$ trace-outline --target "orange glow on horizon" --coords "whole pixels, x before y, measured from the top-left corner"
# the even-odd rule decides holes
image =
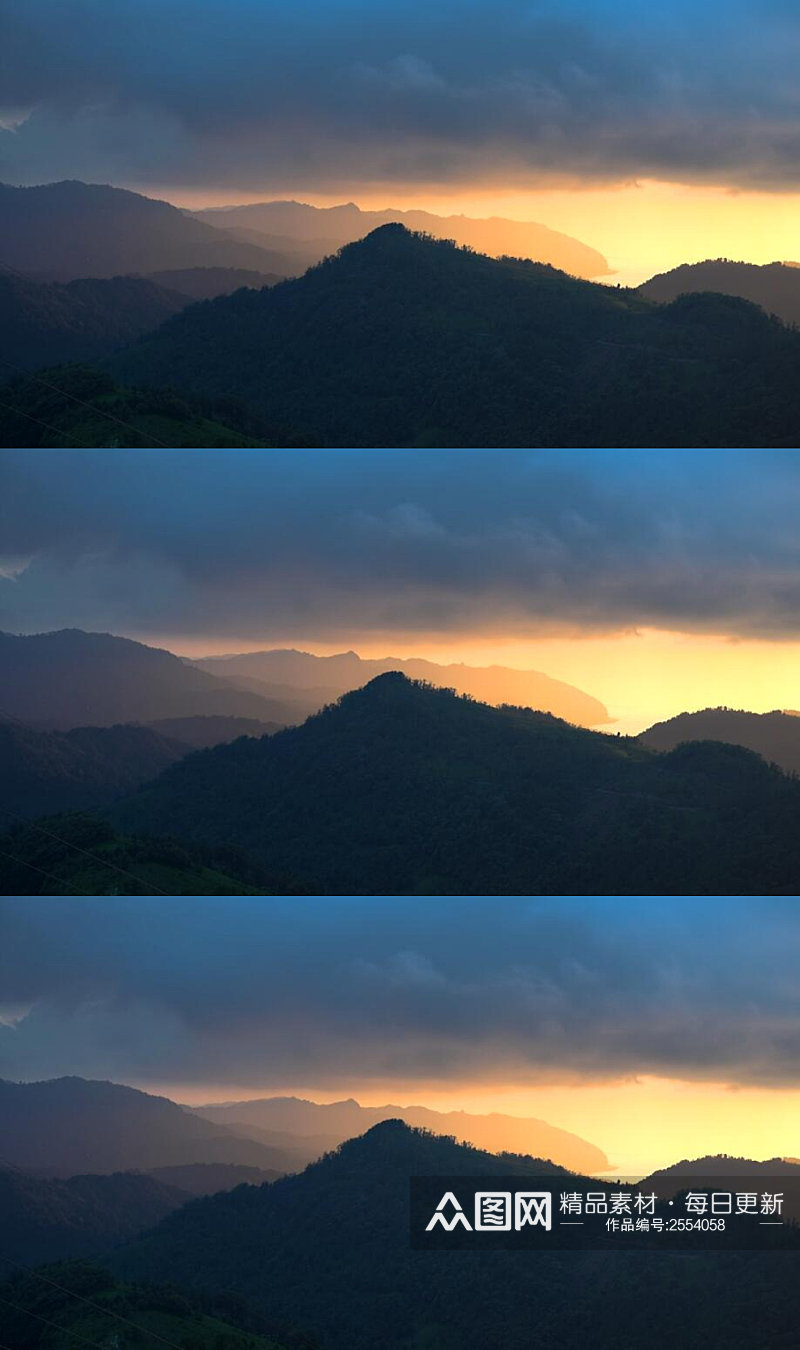
[[[442,664],[459,663],[481,667],[497,664],[515,669],[532,669],[571,684],[605,703],[613,722],[604,730],[633,734],[681,712],[722,705],[758,712],[800,708],[800,642],[783,642],[646,629],[615,634],[529,638],[469,635],[444,637],[440,634],[398,635],[394,633],[345,636],[342,641],[224,639],[132,635],[190,658],[289,647],[323,656],[354,650],[363,657],[423,658]]]
[[[482,1115],[494,1112],[517,1117],[533,1117],[580,1136],[605,1151],[613,1172],[638,1175],[689,1158],[721,1153],[760,1159],[800,1156],[800,1089],[739,1087],[719,1082],[694,1082],[648,1075],[609,1083],[505,1085],[468,1083],[443,1086],[441,1082],[399,1083],[393,1080],[360,1084],[346,1083],[338,1090],[292,1085],[225,1085],[132,1083],[137,1087],[192,1106],[270,1096],[294,1096],[325,1104],[353,1096],[362,1106],[424,1106],[441,1112],[458,1111]]]
[[[310,191],[216,192],[160,186],[140,189],[190,209],[290,198],[319,206],[337,205],[352,200],[364,209],[424,209],[441,215],[462,214],[482,219],[493,216],[537,222],[574,237],[604,254],[615,274],[606,280],[635,286],[653,275],[681,264],[722,256],[755,263],[798,260],[797,223],[800,213],[800,193],[733,190],[729,187],[644,180],[638,182],[596,186],[590,183],[548,186],[455,185],[451,188],[410,185],[378,184],[333,194]]]

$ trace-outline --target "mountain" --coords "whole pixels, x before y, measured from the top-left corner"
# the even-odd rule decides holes
[[[318,1343],[303,1333],[282,1327],[275,1329],[265,1317],[254,1315],[238,1298],[197,1294],[191,1297],[169,1285],[149,1284],[145,1287],[117,1282],[107,1271],[85,1260],[74,1260],[15,1274],[0,1286],[0,1305],[3,1309],[2,1340],[6,1350],[74,1350],[77,1345],[88,1344],[98,1350],[128,1350],[165,1345],[177,1350],[319,1350]]]
[[[408,1236],[409,1177],[429,1175],[542,1175],[548,1164],[529,1158],[501,1159],[393,1122],[385,1122],[297,1175],[257,1189],[248,1187],[200,1201],[169,1216],[156,1228],[111,1256],[111,1268],[128,1279],[170,1278],[191,1289],[237,1291],[275,1317],[304,1322],[332,1350],[527,1350],[533,1345],[576,1350],[644,1350],[655,1343],[704,1350],[780,1349],[794,1344],[800,1307],[795,1252],[724,1253],[569,1251],[411,1251]]]
[[[778,262],[760,265],[720,258],[693,264],[684,264],[667,272],[656,275],[639,287],[639,293],[651,300],[668,304],[680,295],[689,293],[712,292],[741,298],[756,304],[769,314],[774,315],[787,324],[800,324],[800,270],[797,265]]]
[[[0,1167],[0,1227],[4,1239],[0,1247],[0,1274],[5,1267],[4,1255],[10,1251],[18,1262],[32,1265],[69,1258],[99,1255],[156,1223],[191,1198],[189,1194],[149,1176],[127,1172],[108,1175],[80,1175],[65,1179],[36,1177],[19,1171]]]
[[[490,703],[506,703],[539,708],[582,726],[596,726],[612,721],[602,703],[572,686],[536,671],[510,669],[495,665],[483,668],[468,667],[464,663],[444,665],[421,659],[365,659],[352,652],[323,657],[293,650],[269,650],[260,652],[199,659],[193,664],[216,675],[235,679],[244,676],[268,682],[283,683],[298,691],[322,688],[317,708],[347,692],[362,686],[379,674],[399,670],[410,678],[446,687]]]
[[[186,297],[192,301],[212,299],[220,295],[230,294],[243,287],[258,289],[275,284],[284,279],[282,275],[272,272],[261,272],[239,268],[205,267],[176,269],[152,273],[149,278],[152,283]]]
[[[441,216],[421,210],[363,210],[352,203],[324,208],[291,201],[270,201],[235,207],[210,208],[193,213],[196,218],[233,232],[246,231],[250,240],[267,235],[273,248],[280,239],[284,247],[305,247],[312,251],[317,262],[340,246],[359,240],[377,228],[390,223],[400,224],[412,231],[424,232],[436,238],[449,239],[487,255],[526,258],[546,263],[579,277],[594,278],[611,274],[608,263],[600,253],[570,236],[533,222],[523,222],[497,217],[474,219],[461,215]]]
[[[800,1164],[795,1160],[776,1157],[771,1159],[758,1161],[752,1159],[724,1154],[716,1154],[694,1159],[685,1159],[677,1163],[655,1171],[643,1180],[642,1184],[658,1181],[697,1176],[711,1177],[715,1175],[730,1177],[738,1175],[754,1177],[760,1174],[766,1177],[783,1176],[795,1180],[800,1179]]]
[[[168,1187],[174,1187],[181,1192],[194,1197],[211,1195],[223,1191],[231,1190],[242,1184],[261,1185],[276,1179],[283,1173],[275,1168],[267,1169],[240,1164],[212,1163],[191,1163],[149,1169],[148,1176]]]
[[[387,224],[300,277],[261,292],[242,291],[184,311],[109,361],[109,369],[126,383],[175,387],[203,395],[235,395],[272,422],[292,428],[300,444],[363,447],[795,446],[800,418],[800,336],[745,301],[718,295],[687,296],[661,306],[632,291],[576,280],[542,263],[490,258]]]
[[[0,811],[2,826],[0,833],[0,894],[9,895],[221,895],[293,893],[297,888],[292,879],[269,875],[266,869],[226,844],[214,848],[198,844],[188,846],[171,838],[121,836],[105,821],[80,812],[65,813],[11,826],[18,813],[14,808],[14,815]]]
[[[34,279],[65,281],[86,277],[105,278],[127,273],[145,274],[168,270],[219,267],[283,273],[273,254],[255,244],[242,242],[167,203],[114,187],[71,181],[22,188],[0,183],[0,257],[6,265],[32,275]]]
[[[296,1098],[266,1098],[194,1108],[197,1114],[222,1125],[255,1125],[289,1132],[294,1136],[321,1136],[328,1139],[329,1149],[385,1120],[400,1119],[410,1125],[453,1136],[457,1139],[491,1151],[533,1154],[575,1171],[590,1173],[609,1169],[609,1162],[602,1150],[571,1133],[554,1127],[538,1119],[518,1118],[497,1113],[475,1115],[461,1111],[441,1112],[418,1106],[404,1107],[395,1106],[365,1107],[352,1099],[324,1105]]]
[[[27,448],[248,448],[295,443],[278,429],[269,430],[259,419],[232,399],[179,395],[173,390],[122,388],[106,373],[89,366],[79,364],[58,366],[15,377],[0,387],[0,448]]]
[[[259,737],[282,729],[283,723],[262,721],[254,718],[206,715],[202,716],[159,719],[149,723],[149,728],[160,736],[193,749],[205,749],[220,744],[232,742],[242,736]]]
[[[0,714],[44,728],[64,730],[80,726],[108,726],[123,722],[151,722],[164,719],[192,717],[242,717],[258,722],[285,722],[282,705],[238,689],[229,682],[197,668],[166,651],[113,635],[66,629],[50,633],[26,636],[0,633]]]
[[[102,358],[158,326],[189,303],[187,297],[146,279],[119,277],[106,280],[86,279],[72,281],[67,284],[38,283],[18,275],[0,273],[0,363],[9,363],[12,367],[29,369]]]
[[[103,1173],[171,1167],[192,1163],[240,1164],[270,1171],[284,1171],[280,1153],[188,1112],[167,1099],[114,1083],[66,1077],[42,1082],[18,1083],[0,1079],[0,1156],[5,1164],[55,1177],[67,1177],[82,1172]]]
[[[714,741],[745,747],[789,773],[800,773],[800,719],[794,714],[777,711],[759,714],[719,706],[692,713],[682,713],[668,720],[655,724],[639,735],[639,740],[657,750],[668,751],[680,744],[693,741]]]
[[[0,822],[6,823],[8,810],[18,816],[44,816],[67,810],[82,810],[106,804],[153,777],[188,752],[188,747],[147,727],[127,726],[76,728],[67,732],[43,732],[3,720],[0,715]]]
[[[302,724],[261,740],[244,740],[184,759],[106,813],[120,828],[219,843],[236,843],[275,872],[294,876],[306,889],[331,894],[679,894],[796,893],[800,876],[800,786],[744,749],[714,743],[691,744],[661,755],[633,739],[590,732],[529,709],[495,708],[393,674],[382,675]]]

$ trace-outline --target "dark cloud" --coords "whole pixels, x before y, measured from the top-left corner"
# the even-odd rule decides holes
[[[800,19],[789,3],[674,3],[644,8],[627,0],[592,5],[528,0],[441,0],[434,4],[314,0],[302,6],[249,0],[28,0],[0,2],[0,46],[4,51],[3,100],[12,127],[28,112],[27,121],[0,137],[0,177],[28,182],[73,176],[129,183],[224,187],[250,191],[343,190],[369,182],[462,182],[476,179],[533,184],[548,174],[607,182],[649,177],[780,187],[800,182],[796,58]]]
[[[608,632],[643,627],[794,639],[800,636],[800,564],[796,525],[800,503],[800,467],[793,452],[247,452],[6,452],[0,454],[0,629],[37,632],[67,625],[136,634],[247,638],[254,642],[362,640],[371,633],[412,635],[416,632],[530,636],[555,631]]]
[[[647,1073],[775,1087],[800,1085],[800,1049],[796,973],[800,949],[800,917],[795,901],[646,897],[627,900],[462,900],[431,904],[427,899],[353,900],[114,900],[0,900],[0,1059],[0,1076],[32,1078],[68,1073],[156,1082],[327,1087],[387,1078],[531,1082],[587,1078],[598,1082]]]

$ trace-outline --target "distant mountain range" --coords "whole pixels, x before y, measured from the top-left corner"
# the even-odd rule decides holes
[[[266,248],[304,248],[316,262],[346,244],[357,241],[383,225],[397,222],[412,231],[425,232],[437,238],[449,239],[487,255],[526,258],[549,264],[573,275],[585,278],[598,278],[611,274],[608,264],[602,254],[569,236],[537,223],[516,221],[498,217],[475,219],[460,215],[440,216],[423,210],[363,210],[353,203],[321,208],[293,201],[269,201],[241,206],[212,208],[194,212],[194,217],[254,243],[264,238]]]
[[[530,1157],[501,1158],[411,1128],[399,1121],[386,1121],[299,1174],[259,1189],[243,1188],[173,1212],[154,1229],[110,1256],[111,1269],[127,1278],[151,1280],[168,1270],[174,1282],[194,1290],[234,1289],[273,1316],[302,1322],[332,1350],[404,1350],[413,1345],[455,1350],[499,1350],[504,1347],[592,1345],[593,1350],[644,1350],[656,1343],[705,1350],[709,1347],[758,1345],[759,1350],[775,1350],[794,1342],[800,1298],[796,1289],[796,1253],[782,1258],[774,1252],[714,1253],[657,1252],[628,1259],[619,1252],[538,1252],[508,1251],[413,1252],[408,1243],[409,1177],[427,1175],[492,1177],[553,1174],[568,1187],[571,1176]]]
[[[334,894],[725,894],[796,893],[800,874],[800,785],[747,750],[717,743],[688,744],[661,755],[633,738],[608,736],[574,727],[547,714],[521,709],[496,709],[393,673],[380,676],[301,725],[260,740],[243,740],[184,759],[106,813],[119,828],[136,833],[168,834],[209,844],[237,844],[274,873],[292,875],[308,890]]]
[[[462,663],[445,665],[418,658],[363,658],[351,651],[330,656],[319,656],[291,649],[274,649],[238,655],[234,654],[195,660],[193,664],[215,675],[233,680],[247,680],[247,688],[258,689],[261,682],[273,688],[281,686],[313,701],[315,711],[346,692],[361,687],[379,674],[398,670],[411,678],[446,687],[489,703],[508,703],[546,711],[582,726],[599,726],[612,720],[603,704],[575,687],[534,670],[517,670],[499,666],[471,667]]]
[[[163,1097],[154,1096],[123,1085],[74,1077],[21,1084],[0,1079],[0,1156],[5,1164],[53,1177],[67,1177],[83,1172],[110,1173],[135,1169],[142,1171],[200,1163],[240,1164],[274,1173],[294,1168],[304,1152],[272,1148],[254,1138],[201,1118]]]
[[[668,751],[685,742],[712,741],[742,746],[758,754],[769,763],[775,764],[788,773],[800,773],[800,717],[793,713],[778,711],[760,714],[718,706],[691,713],[682,713],[668,720],[654,724],[638,737],[641,742],[657,750]]]
[[[85,277],[100,278],[199,268],[240,268],[261,274],[286,275],[282,258],[271,251],[234,237],[184,213],[168,203],[110,186],[67,181],[40,186],[20,187],[0,184],[0,256],[5,264],[27,274],[33,279],[62,282]]]
[[[503,1151],[532,1154],[573,1170],[588,1173],[607,1170],[610,1165],[603,1151],[572,1133],[554,1127],[538,1119],[517,1117],[495,1113],[479,1115],[459,1111],[443,1112],[417,1106],[403,1107],[392,1105],[365,1108],[352,1098],[326,1105],[296,1098],[272,1097],[193,1108],[196,1114],[221,1125],[255,1126],[273,1131],[283,1131],[296,1140],[310,1137],[325,1141],[324,1148],[330,1149],[386,1120],[400,1119],[413,1126],[448,1135],[496,1153]]]
[[[232,683],[197,668],[166,651],[120,637],[71,629],[25,637],[0,632],[0,713],[41,728],[65,730],[81,726],[108,726],[122,722],[143,722],[186,717],[241,717],[257,722],[286,724],[287,701],[279,702],[235,687]]]
[[[639,292],[649,299],[662,303],[668,303],[685,293],[713,292],[741,298],[759,305],[766,313],[774,315],[787,324],[800,324],[800,269],[797,264],[776,262],[762,265],[734,261],[722,258],[693,264],[684,264],[667,272],[656,275],[639,287]]]
[[[118,379],[135,385],[174,386],[198,395],[235,395],[262,416],[294,429],[301,444],[340,446],[794,446],[800,421],[800,337],[744,300],[718,295],[687,296],[661,306],[635,292],[576,280],[541,263],[493,259],[409,232],[402,225],[385,225],[301,277],[260,292],[244,291],[178,313],[153,334],[110,359],[109,368]]]

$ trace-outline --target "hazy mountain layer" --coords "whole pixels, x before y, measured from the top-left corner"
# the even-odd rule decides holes
[[[609,736],[573,727],[546,714],[520,709],[497,709],[387,673],[306,722],[268,738],[219,747],[171,766],[158,780],[107,812],[122,829],[239,845],[276,872],[294,875],[308,889],[331,894],[723,894],[796,893],[800,868],[800,786],[743,748],[711,743],[682,746],[662,756],[632,738]]]
[[[17,1083],[0,1080],[0,1155],[7,1164],[61,1178],[82,1172],[105,1173],[134,1169],[145,1170],[197,1163],[235,1163],[270,1171],[285,1171],[280,1153],[184,1110],[171,1101],[113,1083],[67,1077],[35,1083]]]
[[[158,285],[176,292],[194,301],[212,299],[219,295],[230,294],[243,287],[259,289],[265,286],[277,284],[284,277],[274,272],[261,272],[240,268],[205,267],[201,268],[182,268],[152,273],[149,279]]]
[[[469,667],[462,663],[443,665],[417,658],[401,659],[390,657],[379,659],[360,658],[354,651],[325,657],[292,650],[271,650],[240,655],[205,658],[194,664],[219,676],[234,678],[245,676],[272,682],[282,682],[300,691],[323,687],[318,707],[335,697],[362,686],[379,674],[399,670],[412,679],[421,679],[491,703],[506,703],[537,708],[583,726],[597,726],[611,721],[607,710],[602,703],[577,688],[536,671],[519,671],[495,665],[484,668]]]
[[[501,446],[795,446],[800,422],[800,337],[747,302],[719,295],[683,297],[664,307],[631,291],[575,280],[540,263],[490,259],[388,224],[297,279],[261,292],[243,291],[185,311],[109,362],[119,378],[135,384],[170,385],[205,395],[236,395],[273,423],[292,427],[300,443],[328,446]]]
[[[539,1119],[521,1118],[495,1113],[479,1115],[458,1111],[442,1112],[416,1106],[396,1106],[364,1107],[352,1099],[324,1105],[295,1098],[266,1098],[197,1108],[197,1113],[220,1124],[256,1125],[288,1131],[295,1135],[326,1135],[334,1146],[384,1120],[401,1119],[411,1125],[454,1136],[461,1142],[467,1142],[494,1152],[505,1151],[534,1154],[575,1171],[589,1172],[606,1170],[610,1165],[603,1151],[572,1133],[554,1127]]]
[[[322,208],[291,201],[270,201],[235,207],[217,208],[196,212],[196,217],[212,225],[235,231],[246,229],[250,238],[262,234],[284,238],[316,249],[318,260],[342,245],[359,240],[376,228],[389,223],[398,223],[413,231],[422,231],[438,238],[449,239],[491,256],[505,255],[531,259],[550,264],[575,276],[595,278],[609,274],[608,262],[600,253],[572,237],[534,222],[521,222],[497,217],[474,219],[461,215],[441,216],[421,210],[363,210],[353,204]]]
[[[158,719],[149,724],[152,730],[162,736],[192,749],[203,749],[224,743],[229,743],[244,735],[255,737],[273,733],[281,728],[282,724],[277,722],[266,722],[254,718],[217,716],[204,716]]]
[[[284,722],[281,706],[198,669],[170,653],[125,638],[67,628],[53,633],[24,636],[0,633],[0,707],[4,715],[44,727],[63,729],[79,726],[107,726],[122,722],[143,722],[186,717],[242,717],[259,723]]]
[[[6,264],[38,279],[63,281],[86,277],[109,277],[127,273],[148,274],[158,271],[204,267],[232,267],[261,272],[283,272],[270,253],[253,244],[236,239],[183,212],[168,203],[109,186],[66,181],[41,186],[21,187],[0,184],[0,256]]]
[[[746,747],[787,772],[800,773],[800,718],[794,714],[777,711],[761,714],[721,707],[690,713],[682,713],[673,718],[655,724],[640,735],[638,739],[658,750],[667,751],[684,742],[697,741],[714,741]]]
[[[639,287],[640,293],[652,300],[665,303],[685,293],[713,292],[743,298],[758,305],[767,312],[790,324],[800,324],[800,270],[797,265],[778,262],[761,265],[724,259],[716,259],[693,264],[684,264],[667,272],[656,275]]]

